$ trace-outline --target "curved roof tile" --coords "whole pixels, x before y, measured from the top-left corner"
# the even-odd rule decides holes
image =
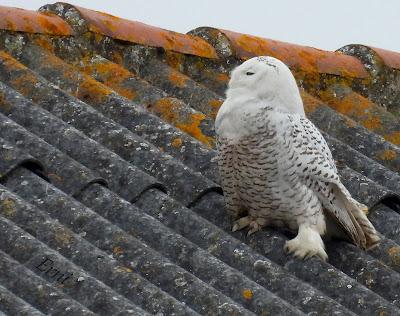
[[[340,76],[362,78],[368,77],[368,73],[360,61],[355,58],[350,58],[342,53],[320,50],[315,48],[288,43],[235,32],[221,29],[205,28],[193,29],[192,34],[200,35],[207,32],[207,38],[214,38],[213,43],[222,50],[228,51],[227,44],[229,43],[231,51],[236,57],[243,59],[247,59],[255,56],[268,55],[275,57],[286,63],[289,67],[303,71],[310,72],[326,73]],[[217,46],[222,40],[224,44]],[[223,41],[221,37],[227,38]]]
[[[53,14],[45,14],[33,11],[10,7],[0,6],[0,29],[22,32],[35,33],[39,33],[63,36],[69,36],[73,34],[72,28],[61,18]]]
[[[378,48],[372,47],[372,48],[384,62],[386,66],[399,70],[400,70],[400,53],[380,48]]]
[[[361,58],[363,54],[367,53],[374,54],[381,59],[384,65],[389,68],[400,70],[400,53],[380,48],[372,47],[371,46],[351,44],[352,45],[347,45],[337,50],[345,53],[349,55],[359,56]]]
[[[68,14],[74,18],[66,18],[67,22],[76,30],[81,29],[84,24],[86,26],[86,30],[111,37],[117,39],[148,46],[161,47],[167,50],[209,58],[216,58],[217,55],[213,47],[200,38],[163,29],[135,21],[131,21],[98,11],[86,9],[78,6],[74,6],[64,3],[56,3],[53,5],[48,5],[41,8],[41,11],[57,13],[68,11],[74,13]]]

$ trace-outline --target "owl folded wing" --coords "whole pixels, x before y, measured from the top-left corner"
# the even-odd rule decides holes
[[[366,206],[354,200],[351,195],[341,182],[333,159],[328,146],[322,135],[312,122],[305,118],[296,115],[290,117],[290,123],[292,128],[288,130],[287,138],[291,138],[292,144],[291,149],[292,163],[296,163],[296,172],[306,185],[316,193],[325,210],[331,215],[350,237],[355,244],[362,248],[370,248],[378,244],[379,238],[376,231],[364,213]]]

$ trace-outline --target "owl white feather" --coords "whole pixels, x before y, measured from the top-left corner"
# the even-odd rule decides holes
[[[233,70],[227,92],[227,97],[217,115],[215,125],[219,155],[218,160],[223,189],[228,211],[236,218],[232,231],[249,227],[248,235],[266,226],[286,227],[299,233],[295,238],[286,242],[285,249],[299,258],[317,256],[326,261],[327,257],[321,236],[343,234],[354,243],[364,249],[373,248],[379,241],[378,234],[364,213],[366,206],[354,200],[340,181],[332,155],[323,137],[313,123],[306,118],[301,97],[295,79],[287,66],[276,58],[263,56],[250,59]]]

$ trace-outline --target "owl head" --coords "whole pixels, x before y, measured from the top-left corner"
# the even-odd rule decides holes
[[[279,110],[291,113],[296,113],[304,115],[304,110],[303,105],[295,79],[289,68],[282,62],[274,57],[266,56],[259,56],[250,59],[244,62],[233,70],[231,74],[231,78],[228,85],[227,98],[247,97],[263,101],[273,107],[279,108]]]

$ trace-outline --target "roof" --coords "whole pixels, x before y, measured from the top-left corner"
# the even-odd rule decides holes
[[[0,6],[0,312],[12,315],[93,315],[198,315],[400,315],[400,310],[400,78],[400,53],[361,45],[348,45],[333,52],[207,27],[181,34],[64,3],[42,6],[37,12]],[[284,253],[283,244],[290,236],[269,227],[247,238],[243,232],[232,233],[230,220],[226,213],[216,165],[213,120],[223,100],[230,69],[256,54],[278,57],[291,68],[300,87],[307,115],[324,134],[337,162],[342,180],[356,198],[370,207],[369,217],[384,239],[378,248],[365,252],[348,243],[335,241],[327,242],[328,262],[313,258],[302,262]]]

